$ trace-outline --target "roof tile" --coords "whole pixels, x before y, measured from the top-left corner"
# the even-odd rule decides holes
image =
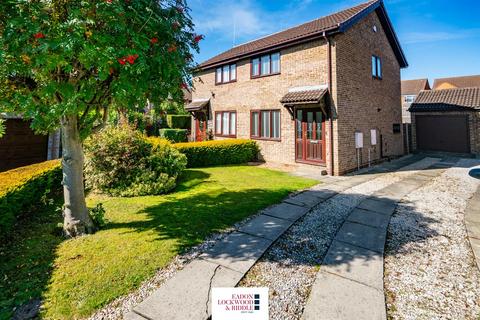
[[[438,90],[421,91],[412,105],[409,110],[411,112],[444,111],[450,111],[465,110],[480,111],[480,87],[475,87],[471,88],[461,88]]]

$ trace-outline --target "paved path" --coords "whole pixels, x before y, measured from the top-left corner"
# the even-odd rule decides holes
[[[445,171],[446,168],[454,164],[447,161],[442,161],[415,175],[411,175],[402,180],[376,192],[353,209],[334,239],[318,273],[303,314],[303,319],[327,319],[331,320],[340,319],[357,319],[386,320],[385,298],[383,288],[383,260],[387,229],[389,222],[398,202],[406,195],[417,189]]]
[[[210,315],[210,291],[212,287],[234,287],[272,244],[279,237],[293,224],[314,207],[347,189],[373,179],[377,175],[396,170],[420,160],[422,156],[411,156],[374,168],[369,174],[338,178],[325,177],[322,184],[285,200],[280,204],[267,209],[234,232],[228,235],[169,280],[131,312],[125,315],[125,319],[207,319]],[[388,197],[398,196],[402,193],[408,193],[430,176],[424,178],[411,179],[408,183],[383,189],[384,193],[376,195],[379,199],[364,201],[348,218],[331,249],[333,254],[334,250],[345,252],[352,249],[351,243],[356,246],[355,250],[370,250],[376,254],[383,251],[383,245],[378,244],[386,237],[366,236],[374,228],[385,228],[388,223],[386,210],[393,212],[395,205]],[[320,276],[325,275],[330,278],[334,271],[330,273],[322,272]],[[380,287],[377,279],[373,279],[374,285]],[[383,263],[375,264],[383,269]]]

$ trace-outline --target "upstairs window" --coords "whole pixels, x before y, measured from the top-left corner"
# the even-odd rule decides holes
[[[236,81],[236,64],[232,64],[230,65],[226,65],[222,67],[217,68],[216,71],[216,76],[215,80],[216,84],[219,84],[232,82]]]
[[[373,55],[372,58],[372,75],[373,77],[378,79],[382,79],[382,65],[381,58],[377,56]]]
[[[236,135],[236,111],[223,111],[221,112],[215,112],[215,136],[233,137],[237,136]]]
[[[257,139],[280,140],[280,110],[256,110],[251,112],[251,137]]]
[[[280,53],[275,53],[271,54],[265,55],[251,60],[251,76],[252,78],[271,75],[278,74],[280,73]]]

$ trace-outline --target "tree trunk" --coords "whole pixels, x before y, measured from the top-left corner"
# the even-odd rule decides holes
[[[94,232],[94,225],[89,215],[85,200],[83,172],[84,158],[82,144],[77,124],[77,116],[63,116],[61,120],[62,130],[62,138],[63,158],[62,162],[63,172],[64,206],[63,212],[64,218],[64,232],[69,237],[74,237]]]

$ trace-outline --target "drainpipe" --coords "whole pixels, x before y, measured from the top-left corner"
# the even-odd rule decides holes
[[[327,80],[327,86],[331,102],[334,99],[331,97],[332,91],[331,92],[332,86],[332,72],[331,49],[331,45],[330,38],[326,37],[326,32],[323,32],[323,37],[327,43],[328,47],[327,52],[327,61],[328,65]],[[329,127],[330,135],[329,133],[330,139],[330,175],[333,176],[334,174],[334,147],[333,142],[334,144],[333,133],[333,109],[330,102],[329,111]]]

